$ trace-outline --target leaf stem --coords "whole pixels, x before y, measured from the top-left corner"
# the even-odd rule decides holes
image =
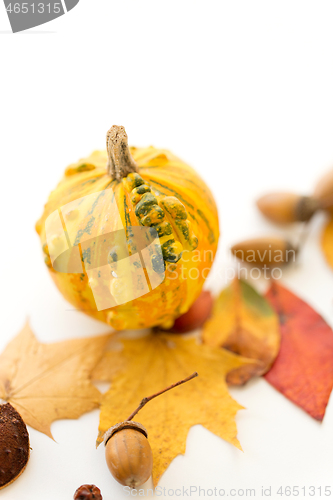
[[[158,392],[148,397],[143,398],[136,410],[125,420],[129,421],[132,420],[135,415],[151,400],[160,395],[174,388],[175,387],[180,385],[198,376],[198,372],[194,372],[193,374],[184,379],[177,382]]]

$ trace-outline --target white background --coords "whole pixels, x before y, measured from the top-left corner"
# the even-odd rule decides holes
[[[281,232],[297,240],[297,228],[283,232],[263,220],[253,204],[256,196],[272,189],[287,189],[309,194],[317,179],[333,165],[333,5],[331,1],[214,1],[82,0],[71,12],[50,23],[27,32],[12,35],[4,7],[0,4],[1,96],[0,118],[1,212],[1,349],[20,330],[28,314],[37,337],[45,342],[104,333],[107,327],[72,310],[55,288],[46,270],[34,227],[49,193],[55,186],[67,165],[97,148],[103,148],[106,130],[113,124],[125,125],[132,145],[166,147],[194,166],[212,188],[219,207],[222,237],[211,286],[218,290],[224,285],[229,245],[244,238]],[[159,483],[167,489],[194,486],[205,488],[256,488],[257,497],[261,495],[261,486],[272,486],[272,498],[281,498],[275,493],[279,486],[332,486],[333,406],[329,404],[323,424],[319,424],[260,379],[232,392],[233,396],[247,408],[236,417],[244,454],[197,425],[189,432],[186,455],[175,459]],[[33,451],[26,471],[14,484],[0,492],[2,499],[70,500],[76,488],[83,483],[96,483],[101,489],[105,500],[126,498],[121,488],[107,472],[102,448],[94,450],[99,414],[96,410],[75,421],[58,421],[51,426],[56,442],[29,428]],[[320,232],[325,218],[320,216],[313,221],[310,236],[297,266],[284,272],[284,283],[315,307],[332,326],[333,273],[325,263],[319,247]]]

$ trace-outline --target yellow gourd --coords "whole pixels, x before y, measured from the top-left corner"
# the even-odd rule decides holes
[[[40,237],[46,264],[56,285],[65,298],[78,309],[118,329],[143,328],[159,325],[165,327],[171,326],[176,318],[187,311],[199,294],[211,267],[216,252],[219,234],[217,209],[211,192],[195,171],[168,151],[152,147],[140,148],[128,147],[126,133],[123,127],[114,126],[107,132],[107,151],[95,151],[88,157],[68,167],[62,180],[50,195],[41,218],[35,226]]]

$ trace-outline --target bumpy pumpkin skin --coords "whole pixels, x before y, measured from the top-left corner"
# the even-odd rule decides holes
[[[99,320],[106,322],[115,329],[136,329],[156,326],[171,327],[176,318],[187,311],[199,294],[213,262],[217,248],[219,233],[218,217],[216,205],[210,190],[194,170],[168,151],[154,148],[132,148],[130,152],[138,167],[138,173],[144,181],[144,185],[139,194],[132,190],[137,174],[130,174],[121,181],[112,179],[106,169],[108,159],[106,151],[95,151],[91,155],[68,167],[63,178],[57,187],[50,195],[41,218],[35,226],[40,237],[46,264],[53,280],[64,297],[76,308]],[[165,261],[165,280],[157,287],[144,295],[124,304],[118,305],[110,309],[98,310],[88,280],[87,274],[57,272],[52,267],[46,242],[45,221],[52,212],[68,203],[93,193],[108,189],[113,190],[123,226],[137,226],[148,223],[138,217],[135,212],[146,184],[150,187],[150,193],[158,200],[158,206],[153,208],[151,225],[159,221],[154,219],[161,207],[169,221],[177,218],[177,207],[172,207],[175,196],[179,201],[181,207],[186,208],[187,218],[190,224],[190,240],[184,245],[182,257],[175,263]],[[89,233],[92,229],[95,235],[108,219],[107,207],[99,207],[97,203],[95,207],[87,205],[84,209],[91,214],[91,226],[83,228],[77,227],[78,239],[80,230]],[[179,239],[180,232],[176,233],[174,222],[172,234],[177,245],[182,249]],[[183,215],[176,223],[183,224]]]

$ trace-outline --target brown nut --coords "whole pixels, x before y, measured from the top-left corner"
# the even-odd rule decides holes
[[[309,220],[317,210],[319,208],[319,204],[317,200],[307,196],[301,196],[297,194],[286,192],[271,192],[259,198],[256,203],[263,215],[273,222],[279,224],[289,224],[295,222],[305,222]]]
[[[81,486],[75,491],[74,496],[74,500],[102,500],[102,497],[100,489],[97,486],[93,485],[86,484]]]
[[[30,452],[29,437],[25,423],[19,414],[10,403],[0,404],[0,439],[1,443],[0,450],[0,489],[10,484],[24,471],[28,461]]]
[[[314,190],[313,197],[319,203],[321,208],[326,210],[333,211],[333,170],[331,170],[322,177],[318,182]]]
[[[287,264],[295,261],[298,250],[290,243],[283,239],[275,237],[268,237],[264,238],[250,239],[234,245],[231,249],[232,254],[241,261],[253,266],[281,267]]]
[[[124,421],[110,428],[104,435],[105,451],[106,462],[113,477],[121,484],[132,488],[136,488],[146,482],[152,474],[153,460],[152,451],[147,438],[147,431],[141,424],[131,421]]]

